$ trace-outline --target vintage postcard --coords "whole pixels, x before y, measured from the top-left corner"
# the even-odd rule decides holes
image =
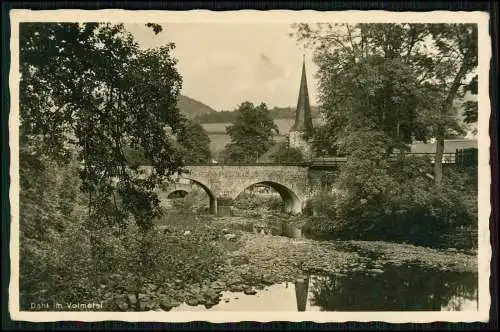
[[[394,323],[447,321],[452,322],[488,321],[490,305],[489,279],[491,253],[489,227],[490,206],[489,69],[491,54],[488,14],[483,12],[287,11],[253,11],[215,12],[200,10],[182,12],[109,10],[11,10],[10,129],[11,278],[9,292],[9,311],[13,320],[39,322],[73,320],[80,321],[236,322],[241,321],[387,322]]]

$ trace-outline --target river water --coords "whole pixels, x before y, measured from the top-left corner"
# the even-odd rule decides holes
[[[208,309],[204,305],[190,306],[184,303],[171,311],[327,311],[473,311],[477,311],[478,281],[476,273],[459,273],[431,270],[415,266],[385,266],[382,272],[376,273],[356,272],[345,275],[327,276],[313,276],[294,282],[276,284],[259,291],[254,295],[246,295],[242,292],[223,292],[221,300],[218,304]]]
[[[478,311],[478,273],[463,273],[447,271],[419,265],[381,265],[376,263],[377,258],[371,254],[358,252],[361,256],[365,256],[371,260],[365,270],[355,269],[344,274],[339,273],[327,276],[310,275],[296,282],[288,282],[271,285],[259,290],[253,295],[247,295],[242,292],[223,292],[219,303],[208,308],[203,305],[191,306],[185,303],[171,309],[171,311]],[[295,227],[288,227],[284,224],[279,235],[299,239],[309,237]],[[255,229],[244,230],[255,232]]]

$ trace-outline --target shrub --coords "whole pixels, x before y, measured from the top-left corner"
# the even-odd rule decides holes
[[[140,293],[150,284],[166,287],[166,281],[178,279],[187,284],[214,278],[218,273],[223,253],[213,242],[214,233],[198,234],[194,232],[187,237],[181,232],[165,234],[154,228],[148,231],[140,229],[138,225],[129,221],[122,224],[101,224],[89,223],[87,209],[83,195],[78,195],[78,187],[79,181],[76,167],[61,167],[23,156],[21,192],[20,239],[20,305],[23,310],[30,310],[31,303],[68,303],[99,302],[103,300],[106,304],[105,310],[116,310],[112,303],[125,292]]]
[[[47,235],[47,241],[39,241],[28,238],[22,238],[20,244],[20,302],[23,309],[29,309],[30,303],[39,303],[73,301],[79,303],[96,299],[98,287],[92,286],[94,271],[89,254],[90,250],[90,244],[88,234],[78,225],[71,224],[61,233],[49,231]]]
[[[243,210],[253,210],[257,209],[274,210],[279,210],[283,208],[284,204],[282,198],[278,195],[262,195],[257,193],[245,191],[239,195],[234,201],[234,207]]]
[[[50,242],[43,242],[32,240],[23,241],[21,247],[21,266],[20,283],[21,309],[30,310],[30,303],[42,303],[54,301],[60,303],[71,302],[76,303],[105,301],[109,306],[104,310],[113,310],[114,299],[121,297],[123,293],[137,294],[145,292],[149,284],[165,287],[176,279],[186,284],[215,279],[222,264],[222,250],[212,243],[214,234],[198,234],[194,233],[187,237],[181,233],[173,234],[164,234],[158,230],[143,231],[133,223],[126,229],[115,227],[104,227],[91,233],[80,223],[74,223],[63,232],[51,234]]]
[[[437,191],[428,175],[432,172],[430,163],[420,158],[407,158],[393,161],[381,159],[375,161],[352,158],[347,164],[340,177],[340,185],[345,191],[346,195],[338,196],[322,193],[314,197],[309,205],[315,216],[310,218],[306,226],[307,231],[329,236],[333,238],[396,241],[428,246],[446,246],[450,242],[443,239],[459,227],[467,227],[474,224],[472,214],[463,201],[461,192],[446,182],[441,191]]]
[[[209,198],[206,192],[202,189],[196,186],[192,186],[192,191],[188,193],[188,194],[181,198],[171,199],[172,206],[176,212],[181,212],[190,213],[194,211],[194,210],[198,210],[202,207],[207,207],[209,204]]]
[[[274,153],[270,155],[270,157],[273,162],[280,163],[289,163],[302,162],[304,161],[304,157],[302,153],[299,149],[295,148],[291,148],[286,144],[280,144],[278,148]]]

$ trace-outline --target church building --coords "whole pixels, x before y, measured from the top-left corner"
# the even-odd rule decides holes
[[[300,150],[306,160],[312,157],[311,143],[313,132],[313,125],[307,83],[305,64],[305,59],[303,59],[302,74],[300,84],[299,93],[296,111],[295,121],[294,125],[290,128],[288,139],[290,148],[295,148]]]

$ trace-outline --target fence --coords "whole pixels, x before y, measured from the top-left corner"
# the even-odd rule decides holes
[[[469,148],[467,149],[457,149],[456,152],[456,164],[462,167],[478,166],[478,149],[476,148]]]
[[[410,156],[420,157],[429,159],[430,163],[434,164],[435,162],[435,153],[394,153],[390,155],[390,159],[392,160],[396,160],[402,158]],[[456,162],[456,153],[443,153],[441,163],[446,164],[455,164]]]
[[[343,156],[313,156],[310,160],[304,161],[299,161],[295,162],[288,160],[281,162],[280,160],[268,161],[257,160],[253,161],[222,161],[210,160],[194,163],[190,163],[190,165],[196,165],[215,166],[219,165],[250,166],[256,165],[279,166],[332,166],[345,163],[347,161],[347,157]],[[469,149],[456,150],[456,152],[444,153],[441,162],[443,164],[453,164],[460,167],[466,167],[477,166],[478,158],[478,152],[476,148]],[[428,158],[431,164],[435,163],[435,153],[406,153],[400,152],[398,153],[393,153],[388,157],[392,160],[396,160],[408,157],[417,157]]]

